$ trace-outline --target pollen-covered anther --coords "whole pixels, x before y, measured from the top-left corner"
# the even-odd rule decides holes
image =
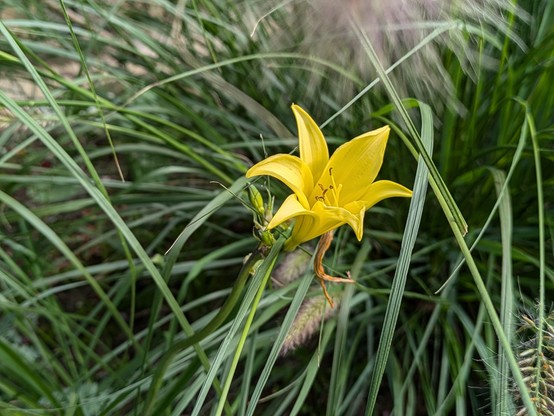
[[[328,206],[339,206],[339,195],[342,188],[342,183],[337,186],[333,174],[333,169],[331,166],[328,171],[330,178],[331,184],[327,187],[325,187],[320,183],[317,184],[322,191],[321,195],[315,197],[316,201],[319,201],[323,203]]]
[[[320,201],[324,203],[328,203],[328,201],[326,197],[326,194],[329,190],[329,188],[325,188],[322,184],[318,183],[318,185],[320,188],[322,192],[323,193],[319,196],[316,196],[316,200]]]

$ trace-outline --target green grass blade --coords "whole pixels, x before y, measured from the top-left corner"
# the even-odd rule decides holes
[[[158,286],[168,304],[183,328],[186,327],[186,320],[177,302],[156,267],[135,236],[117,212],[99,189],[92,184],[90,180],[77,164],[61,146],[26,112],[2,91],[0,89],[0,102],[7,108],[31,130],[36,134],[43,143],[66,167],[77,180],[82,187],[86,190],[100,208],[105,212],[107,216],[121,232],[131,247],[135,252]],[[3,28],[0,21],[0,30]]]
[[[501,227],[502,253],[501,288],[501,294],[500,317],[504,331],[509,341],[513,342],[514,287],[513,289],[512,263],[511,251],[512,245],[512,234],[513,230],[511,204],[510,196],[508,192],[501,195],[503,189],[506,182],[506,178],[503,172],[493,169],[492,171],[498,196],[501,201],[499,212]],[[496,409],[498,415],[513,414],[514,410],[509,387],[509,365],[502,346],[500,344],[498,348],[499,357],[498,362],[499,376],[497,397],[498,401]]]
[[[58,407],[62,405],[60,403],[53,394],[47,380],[43,379],[34,369],[31,363],[25,362],[20,355],[1,339],[0,340],[0,367],[8,367],[13,377],[12,382],[17,380],[26,385],[25,388],[31,390],[22,393],[26,396],[32,396],[37,395],[39,398],[41,393],[53,406]],[[15,396],[21,393],[13,391]],[[34,389],[34,394],[32,394]]]
[[[528,124],[526,119],[522,126],[517,146],[505,181],[504,181],[494,205],[479,233],[473,242],[470,248],[470,253],[474,250],[487,230],[499,207],[503,200],[504,195],[508,192],[508,186],[524,151],[528,132]],[[454,269],[443,285],[437,291],[438,294],[447,285],[450,280],[459,270],[465,263],[465,259],[462,259]]]
[[[113,303],[96,280],[85,268],[79,260],[55,232],[36,216],[27,208],[10,196],[2,191],[0,191],[0,200],[5,204],[15,210],[18,214],[32,225],[38,231],[48,239],[70,262],[75,268],[81,272],[95,292],[106,306],[114,318],[125,333],[133,342],[136,348],[140,351],[141,349],[128,325]]]
[[[383,323],[381,336],[375,360],[375,366],[372,374],[365,415],[372,415],[377,399],[382,378],[385,371],[399,313],[405,285],[410,263],[410,259],[418,232],[424,205],[427,187],[428,168],[422,157],[418,163],[412,198],[404,232],[397,266],[391,287],[391,291]],[[432,153],[433,133],[432,114],[422,109],[422,135],[427,153]]]
[[[89,86],[94,97],[96,107],[100,115],[102,124],[103,124],[105,133],[109,143],[118,173],[122,181],[125,181],[113,142],[111,136],[110,132],[107,126],[103,110],[101,105],[91,76],[85,58],[76,35],[73,29],[73,25],[69,16],[63,0],[59,0],[62,12],[68,28],[76,51],[79,57],[81,65],[87,79]]]
[[[272,270],[277,260],[278,256],[276,255],[273,260],[262,281],[257,291],[254,299],[251,305],[251,309],[246,321],[228,371],[226,371],[227,375],[225,381],[222,392],[220,395],[217,408],[215,414],[217,416],[221,416],[223,409],[238,363],[248,335],[261,298],[269,280],[270,279]]]
[[[337,328],[335,336],[335,341],[332,367],[327,404],[326,415],[333,415],[339,414],[339,409],[343,401],[344,391],[346,390],[348,373],[345,369],[349,368],[347,357],[348,324],[351,311],[351,300],[354,289],[354,285],[348,285],[345,289],[341,300],[340,309],[337,319]],[[358,278],[364,263],[367,259],[371,246],[367,240],[366,240],[357,254],[352,266],[351,276],[354,281]]]
[[[541,361],[545,361],[543,355],[543,351],[546,337],[550,338],[550,334],[545,334],[545,311],[546,307],[545,282],[545,231],[544,202],[541,157],[540,150],[533,118],[526,106],[526,118],[528,122],[533,146],[533,153],[535,164],[535,170],[537,189],[538,222],[539,240],[539,289],[538,312],[537,351],[535,356],[541,357]],[[536,374],[535,378],[536,382],[535,390],[533,396],[539,398],[545,393],[539,389],[543,382],[537,382],[543,378],[543,367],[548,364],[536,363]]]
[[[314,352],[305,372],[304,382],[296,398],[296,400],[290,413],[290,416],[296,416],[301,412],[306,399],[314,382],[315,378],[319,371],[320,367],[320,359],[321,355],[325,350],[333,332],[335,324],[332,322],[328,325],[326,325],[321,338],[320,345],[317,351]]]
[[[266,282],[284,243],[284,238],[280,237],[274,244],[270,252],[257,269],[247,290],[231,327],[212,362],[202,388],[199,394],[194,408],[192,414],[194,416],[198,416],[201,411],[210,387],[226,355],[230,354],[230,350],[234,337],[242,323],[251,305],[258,290],[264,281]]]
[[[309,288],[313,280],[313,273],[310,271],[301,278],[300,284],[296,291],[291,303],[280,327],[279,332],[270,352],[265,365],[255,385],[256,386],[248,403],[248,407],[246,413],[247,416],[253,416],[264,388],[266,385],[282,347],[286,337],[291,327]]]

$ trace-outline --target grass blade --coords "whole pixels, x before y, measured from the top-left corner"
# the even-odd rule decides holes
[[[392,284],[391,290],[375,360],[375,364],[370,383],[370,387],[365,414],[372,415],[387,362],[394,334],[410,263],[411,256],[419,229],[427,189],[428,167],[421,156],[418,164],[412,198],[404,232],[397,266]],[[432,153],[433,133],[431,115],[429,111],[422,111],[422,136],[427,152]]]
[[[286,315],[281,325],[279,332],[267,359],[267,361],[255,385],[256,386],[249,401],[246,416],[253,416],[257,405],[259,401],[264,388],[268,380],[272,370],[278,357],[286,337],[291,327],[303,301],[310,286],[313,280],[313,274],[311,270],[301,279],[300,284],[290,305]]]
[[[256,294],[261,285],[267,283],[267,280],[284,243],[284,238],[280,237],[274,244],[270,252],[256,271],[248,288],[231,327],[210,367],[202,388],[198,396],[192,415],[195,416],[199,415],[201,411],[210,387],[226,355],[230,353],[230,347],[235,335],[243,321]]]
[[[499,214],[501,226],[502,254],[501,287],[501,296],[500,317],[504,331],[509,341],[512,342],[513,338],[513,325],[514,303],[511,248],[512,250],[512,234],[513,230],[511,204],[510,196],[508,192],[501,194],[506,182],[506,177],[503,172],[496,169],[492,169],[496,189],[498,196],[501,201],[499,209]],[[499,355],[498,364],[499,376],[497,397],[498,401],[496,408],[496,414],[501,415],[514,413],[513,403],[509,389],[509,364],[502,346],[500,344],[498,348]]]

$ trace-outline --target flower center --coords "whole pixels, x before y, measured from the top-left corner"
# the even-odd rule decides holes
[[[319,183],[317,184],[321,190],[321,194],[315,197],[316,201],[320,201],[329,206],[339,206],[339,198],[340,192],[342,188],[342,184],[337,185],[334,178],[333,173],[333,167],[329,168],[330,184],[326,187]]]

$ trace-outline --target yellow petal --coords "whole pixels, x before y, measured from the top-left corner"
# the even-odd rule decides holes
[[[352,213],[352,215],[358,217],[359,221],[356,223],[350,224],[355,233],[359,241],[360,241],[363,234],[363,220],[366,209],[367,210],[377,203],[384,199],[392,197],[412,197],[412,191],[397,183],[391,181],[384,180],[378,181],[370,185],[366,192],[362,197],[360,201],[354,201],[347,204],[342,208]]]
[[[381,167],[388,137],[390,128],[386,126],[357,137],[337,148],[316,184],[314,190],[310,196],[310,202],[317,195],[319,184],[325,188],[330,187],[332,174],[336,186],[342,185],[339,205],[343,206],[348,203],[359,200],[376,177]]]
[[[293,104],[291,108],[296,119],[298,131],[300,157],[309,167],[313,175],[316,180],[322,173],[329,159],[327,144],[323,135],[318,126],[308,113],[299,106]]]
[[[290,237],[286,240],[284,248],[287,251],[291,251],[295,249],[298,245],[310,240],[310,239],[315,238],[307,235],[314,227],[315,219],[311,212],[301,216],[296,217],[294,226]]]
[[[295,193],[299,201],[305,208],[309,208],[307,197],[311,192],[313,187],[313,181],[312,174],[307,164],[297,157],[292,155],[284,154],[278,154],[261,161],[249,169],[246,174],[246,178],[265,175],[271,176],[281,181]]]
[[[350,212],[358,221],[349,223],[355,234],[359,242],[363,235],[363,223],[365,212],[367,209],[364,203],[360,201],[354,201],[344,206],[344,209]]]
[[[275,228],[277,226],[290,219],[300,215],[305,215],[310,212],[301,205],[295,194],[290,194],[285,200],[273,217],[267,227],[269,229]]]
[[[412,191],[395,182],[386,180],[382,180],[373,183],[360,198],[360,202],[364,205],[366,210],[370,208],[377,203],[385,199],[393,197],[412,197]]]
[[[363,227],[363,217],[364,211],[361,204],[359,210],[354,213],[346,209],[338,207],[327,206],[320,202],[316,202],[312,210],[303,215],[298,217],[294,226],[287,248],[293,249],[297,245],[315,238],[344,224],[350,225],[357,235],[358,239],[361,239]]]

